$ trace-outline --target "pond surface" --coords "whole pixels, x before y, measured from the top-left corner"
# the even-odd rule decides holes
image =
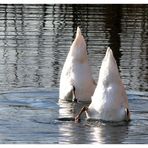
[[[1,93],[0,96],[0,143],[20,143],[22,144],[27,143],[58,144],[80,144],[103,143],[110,143],[108,144],[117,143],[147,143],[148,139],[148,108],[147,110],[148,102],[148,93],[140,92],[128,92],[129,103],[131,114],[131,118],[132,120],[128,123],[121,122],[119,123],[112,123],[97,121],[87,121],[84,116],[80,123],[75,123],[74,118],[75,116],[83,105],[84,104],[77,104],[68,102],[64,103],[58,103],[58,89],[50,89],[50,90],[43,88],[33,89],[35,88],[21,88],[10,91]]]
[[[148,30],[148,5],[58,5],[1,5],[0,6],[0,143],[18,143],[22,144],[26,143],[74,144],[109,143],[148,143]],[[119,68],[120,73],[126,88],[129,101],[129,106],[131,113],[131,122],[127,123],[107,123],[96,121],[87,121],[84,116],[80,123],[74,123],[74,117],[84,104],[77,104],[68,102],[62,103],[58,103],[59,87],[59,80],[62,68],[71,44],[74,38],[77,26],[80,26],[86,41],[89,54],[89,60],[93,76],[97,82],[101,62],[109,45],[112,48]]]

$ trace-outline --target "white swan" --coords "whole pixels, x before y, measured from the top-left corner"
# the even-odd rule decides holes
[[[130,118],[130,116],[128,108],[128,99],[122,82],[118,71],[117,65],[115,60],[111,49],[109,48],[108,48],[105,56],[102,62],[99,75],[98,83],[94,93],[92,97],[92,101],[88,108],[86,107],[82,108],[81,112],[79,114],[76,118],[76,120],[77,122],[80,118],[80,116],[84,110],[86,112],[87,118],[98,119],[99,119],[107,121],[116,121],[129,120]]]
[[[91,96],[93,95],[96,85],[94,80],[93,80],[90,67],[88,63],[88,59],[86,45],[84,38],[81,33],[81,31],[79,27],[78,26],[75,39],[72,44],[70,48],[70,50],[67,57],[63,68],[62,71],[60,79],[60,89],[59,96],[60,100],[67,100],[71,101],[75,99],[78,101],[91,101]]]

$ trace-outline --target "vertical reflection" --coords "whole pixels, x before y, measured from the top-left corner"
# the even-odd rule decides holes
[[[41,16],[38,21],[39,21],[38,26],[38,37],[37,35],[38,40],[37,55],[37,69],[35,71],[35,82],[37,83],[38,87],[39,87],[43,86],[42,81],[43,75],[41,71],[42,69],[43,64],[44,66],[43,58],[44,60],[44,49],[45,51],[44,44],[44,34],[46,26],[46,19],[47,11],[46,13],[47,9],[47,5],[43,5],[41,9]]]
[[[88,37],[87,39],[88,25],[89,21],[88,20],[88,5],[84,4],[84,5],[73,4],[72,7],[72,17],[73,17],[72,21],[73,25],[72,24],[73,32],[73,40],[75,37],[75,33],[78,26],[81,28],[82,32],[84,32],[83,34],[86,38],[85,37],[86,41],[86,45],[87,43],[87,41]]]
[[[86,16],[86,20],[85,18],[86,24],[85,31],[84,31],[86,35],[84,36],[86,36],[85,41],[86,39],[86,47],[88,52],[89,52],[88,49],[88,35],[89,29],[88,31],[89,23],[89,18],[88,20],[89,12],[88,5],[86,5],[86,10],[85,8]]]
[[[142,13],[142,17],[141,28],[142,29],[141,34],[141,66],[139,78],[141,82],[140,88],[141,92],[143,90],[148,91],[148,43],[147,45],[148,41],[148,30],[147,32],[148,24],[147,18],[148,14],[148,10],[146,5],[143,5],[142,10],[141,8]]]
[[[147,43],[147,37],[146,33],[147,23],[147,10],[148,12],[147,6],[143,5],[123,5],[122,11],[124,15],[123,16],[122,21],[123,19],[122,23],[125,35],[123,33],[122,42],[122,46],[124,50],[124,54],[122,57],[122,61],[123,75],[127,76],[126,77],[127,88],[128,87],[133,90],[146,90],[147,88],[148,83],[147,82],[147,77],[146,79],[143,77],[147,76],[147,69],[146,58],[147,60],[146,52],[147,48],[145,43]]]
[[[92,139],[91,140],[90,132],[88,131],[90,128],[80,123],[76,123],[72,120],[70,119],[74,119],[75,115],[78,114],[78,113],[84,104],[78,104],[66,102],[62,102],[60,103],[59,104],[59,118],[62,119],[61,123],[59,125],[59,138],[58,140],[60,144],[64,143],[69,144],[82,144],[91,143]],[[85,117],[86,118],[85,114],[83,114],[82,119],[83,121]]]
[[[79,13],[80,8],[79,10],[79,5],[72,5],[72,13],[73,21],[72,19],[73,23],[72,27],[73,29],[73,33],[74,33],[77,27],[77,26],[81,27],[79,19],[81,18],[79,18],[80,16],[80,11]],[[73,40],[75,38],[75,34],[73,34]]]
[[[82,114],[80,123],[76,123],[72,120],[75,116],[80,110],[84,105],[89,105],[83,103],[75,104],[67,102],[62,102],[60,103],[59,104],[59,119],[62,119],[59,125],[59,143],[79,144],[90,143],[88,144],[95,143],[101,143],[116,144],[120,144],[124,142],[128,135],[128,123],[124,122],[112,123],[114,122],[103,122],[90,120],[86,121],[86,115],[84,114]]]
[[[8,76],[7,75],[8,71],[7,73],[8,69],[8,52],[7,48],[8,44],[7,38],[8,34],[7,31],[8,27],[7,29],[8,24],[7,26],[8,18],[8,6],[6,5],[4,5],[4,9],[5,7],[4,12],[4,30],[3,45],[3,62],[4,60],[3,64],[4,62],[3,66],[3,70],[4,76],[3,76],[1,81],[3,81],[3,87],[7,87],[5,86],[8,85]]]
[[[109,32],[109,45],[113,51],[114,56],[117,62],[118,66],[120,65],[120,59],[121,55],[120,48],[121,45],[120,41],[121,25],[122,9],[121,5],[107,5],[106,10],[106,30],[110,31]]]
[[[5,12],[5,28],[4,45],[4,49],[7,54],[7,58],[5,62],[5,69],[6,69],[5,73],[6,73],[4,77],[7,79],[5,83],[6,86],[7,84],[7,87],[14,86],[16,86],[17,80],[18,82],[17,71],[17,65],[18,55],[19,51],[17,47],[18,47],[18,32],[17,28],[18,28],[17,20],[17,16],[18,12],[17,11],[17,7],[14,6],[16,5],[7,5],[7,8]],[[18,6],[19,8],[19,5]],[[9,13],[10,12],[12,13]]]
[[[3,43],[4,41],[4,45],[3,49],[4,47],[3,58],[7,57],[6,56],[7,52],[7,42],[8,44],[7,37],[7,20],[8,22],[7,14],[8,10],[7,9],[7,5],[3,5],[5,6],[4,17],[4,38]],[[5,64],[7,62],[6,58],[5,60]]]
[[[65,25],[66,10],[64,5],[53,5],[52,15],[53,19],[52,21],[54,37],[53,40],[54,43],[52,49],[53,47],[53,59],[52,63],[53,71],[52,79],[53,85],[51,86],[58,86],[58,77],[60,69],[59,67],[60,63],[59,64],[60,54],[60,46],[65,43],[61,43],[60,41],[63,37],[63,33],[65,28],[66,23]],[[58,14],[57,12],[58,10]]]
[[[92,136],[91,138],[95,141],[99,143],[112,144],[120,144],[124,142],[128,135],[128,125],[127,125],[124,123],[107,123],[103,125],[103,122],[102,125],[101,125],[97,127],[91,127],[92,131]]]
[[[58,46],[59,40],[58,35],[59,37],[58,31],[58,27],[56,25],[56,16],[57,18],[56,13],[56,5],[53,5],[52,15],[53,19],[53,23],[52,21],[53,27],[54,37],[53,52],[53,59],[54,59],[52,63],[53,71],[52,79],[53,85],[52,85],[53,87],[56,83],[58,73],[59,67],[58,68],[59,62],[59,53]],[[60,16],[59,15],[61,14],[58,14],[58,21],[60,20]]]
[[[77,26],[81,27],[84,36],[89,49],[90,55],[89,54],[90,63],[93,69],[94,77],[98,78],[98,72],[96,66],[99,68],[102,59],[104,55],[104,47],[109,44],[113,50],[114,55],[117,61],[118,67],[120,63],[121,73],[126,84],[129,89],[143,90],[147,90],[148,72],[148,44],[147,46],[148,38],[148,34],[147,30],[148,26],[147,19],[148,13],[148,5],[14,5],[11,4],[7,5],[1,5],[1,13],[0,11],[1,18],[0,22],[1,46],[1,64],[0,66],[1,70],[0,79],[2,83],[1,88],[9,88],[17,86],[21,87],[26,86],[50,86],[58,87],[60,73],[68,51],[72,41],[72,37],[74,38]],[[120,52],[122,49],[122,58]],[[105,39],[109,37],[109,40]]]
[[[15,53],[16,60],[14,64],[14,81],[15,85],[14,83],[15,87],[17,85],[19,80],[18,79],[18,73],[17,75],[18,70],[18,66],[19,62],[18,64],[19,56],[19,41],[18,43],[19,35],[18,25],[17,18],[18,12],[17,11],[18,7],[17,9],[16,5],[14,5],[14,29],[15,33],[14,37],[16,44],[15,45],[15,49],[16,55]],[[20,15],[22,15],[21,12]]]

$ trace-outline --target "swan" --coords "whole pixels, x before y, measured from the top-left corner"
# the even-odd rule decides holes
[[[91,101],[91,96],[93,95],[96,85],[96,84],[92,76],[91,70],[88,61],[88,57],[87,53],[86,44],[83,36],[79,27],[77,27],[76,37],[75,38],[71,46],[62,70],[60,80],[60,81],[59,100],[62,101],[62,100],[71,101]]]
[[[93,95],[91,104],[87,107],[83,107],[80,112],[75,118],[76,122],[80,120],[80,116],[85,110],[87,118],[96,119],[107,121],[121,121],[126,120],[126,121],[130,120],[130,113],[128,109],[128,99],[121,79],[119,74],[117,65],[113,55],[112,50],[108,47],[106,54],[102,62],[101,68],[100,69],[98,83],[95,90]]]

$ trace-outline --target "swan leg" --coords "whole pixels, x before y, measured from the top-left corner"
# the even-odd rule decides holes
[[[125,120],[128,121],[130,120],[130,113],[128,108],[125,108],[125,114],[126,112],[125,116]]]
[[[83,109],[82,107],[79,113],[75,118],[75,122],[80,122],[80,117],[83,112],[88,110],[88,107],[84,106]]]
[[[76,94],[75,91],[75,87],[73,85],[72,96],[73,96],[72,100],[73,102],[77,102]]]

